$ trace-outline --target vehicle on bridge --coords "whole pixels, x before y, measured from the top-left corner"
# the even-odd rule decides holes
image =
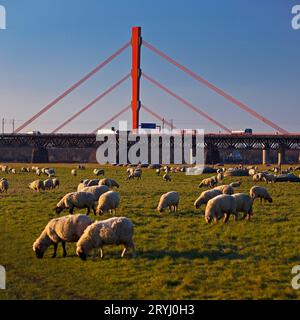
[[[252,134],[253,132],[254,131],[250,128],[247,128],[243,130],[237,130],[231,131],[231,134]]]

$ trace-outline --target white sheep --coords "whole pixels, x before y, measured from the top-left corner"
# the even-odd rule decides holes
[[[268,202],[272,203],[273,201],[272,197],[271,197],[266,188],[258,186],[253,186],[250,190],[250,195],[253,200],[253,202],[256,198],[260,198],[261,203],[263,199]]]
[[[252,169],[249,169],[248,173],[251,177],[252,176],[256,174],[256,170],[254,168],[250,168]]]
[[[237,220],[238,216],[237,217],[236,206],[236,202],[233,196],[225,194],[222,194],[208,201],[205,211],[205,219],[207,223],[210,223],[213,219],[216,224],[219,219],[220,219],[224,217],[223,221],[225,224],[228,220],[231,214],[235,215],[234,216],[235,221]]]
[[[172,212],[172,211],[175,212],[178,210],[179,200],[179,193],[175,191],[171,191],[166,193],[161,196],[157,207],[157,211],[161,213],[162,212],[167,208],[169,208],[169,211]]]
[[[74,208],[78,208],[80,209],[87,208],[87,215],[89,215],[91,208],[93,211],[95,215],[96,213],[95,206],[95,202],[94,195],[88,192],[73,192],[66,194],[57,204],[55,210],[58,215],[61,212],[66,209],[69,209],[69,213],[73,214]]]
[[[45,190],[50,190],[54,188],[53,184],[53,180],[51,179],[47,179],[43,181],[44,189]]]
[[[16,174],[17,172],[17,171],[14,167],[11,171],[12,174]]]
[[[9,187],[9,183],[7,179],[5,178],[1,178],[0,183],[0,193],[6,192],[7,193]]]
[[[237,182],[232,182],[228,185],[234,188],[240,187],[242,182],[240,181],[235,181]]]
[[[109,187],[105,185],[101,185],[103,186],[96,186],[86,187],[81,190],[83,192],[89,192],[93,194],[96,202],[97,201],[98,201],[100,196],[104,193],[108,191],[109,191]]]
[[[72,177],[73,176],[77,176],[77,170],[76,169],[72,169],[71,172]]]
[[[202,180],[200,184],[199,183],[199,188],[203,187],[204,186],[212,188],[216,186],[218,183],[217,179],[214,175],[213,177],[207,178]]]
[[[39,180],[36,180],[32,182],[28,185],[29,189],[31,189],[31,190],[39,192],[39,191],[44,190],[44,185],[43,181]]]
[[[248,195],[244,193],[238,193],[231,196],[234,197],[234,198],[236,202],[236,212],[243,212],[244,214],[243,219],[247,218],[250,222],[251,217],[253,213],[253,202],[252,198]]]
[[[53,188],[55,189],[57,186],[57,189],[60,185],[60,180],[57,178],[53,178],[55,179],[52,179]]]
[[[106,179],[101,179],[98,184],[99,185],[106,185],[110,188],[116,187],[119,188],[119,184],[114,180],[113,179],[105,178]]]
[[[131,172],[127,178],[127,180],[136,179],[134,178],[141,179],[142,171],[140,170],[136,170],[132,172],[132,174]]]
[[[94,259],[95,257],[96,249],[100,249],[100,256],[102,260],[104,256],[103,246],[108,245],[124,245],[124,248],[120,257],[124,257],[127,250],[131,249],[133,258],[136,256],[135,247],[133,240],[134,226],[132,222],[128,218],[124,217],[114,217],[109,219],[95,222],[86,228],[83,234],[77,243],[76,253],[82,260],[86,260],[89,253],[94,248]]]
[[[104,213],[109,211],[111,213],[115,212],[116,214],[116,210],[119,206],[120,202],[120,194],[117,192],[113,191],[109,191],[104,193],[99,197],[96,213],[100,215],[104,214]]]
[[[222,194],[223,193],[219,190],[213,189],[211,190],[209,190],[203,191],[194,203],[194,205],[197,209],[201,207],[202,204],[207,204],[208,201],[213,198],[217,196]]]
[[[80,238],[87,227],[93,222],[88,216],[80,214],[75,215],[68,215],[63,217],[57,218],[50,220],[46,226],[41,234],[33,244],[33,250],[38,258],[42,258],[49,246],[54,245],[54,252],[52,258],[56,257],[57,250],[59,242],[62,242],[63,252],[63,257],[67,257],[66,246],[66,242],[77,242]]]
[[[214,188],[214,190],[218,190],[222,192],[223,194],[232,195],[234,192],[234,190],[232,186],[228,185],[220,185],[222,186],[218,186]]]
[[[170,175],[167,173],[166,172],[163,176],[163,180],[167,182],[172,180]]]

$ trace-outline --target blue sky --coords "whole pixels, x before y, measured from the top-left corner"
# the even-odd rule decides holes
[[[300,103],[299,77],[300,65],[300,30],[296,31],[291,28],[291,8],[300,1],[276,0],[222,0],[217,1],[175,0],[126,0],[0,0],[0,4],[7,8],[7,30],[0,30],[0,118],[15,119],[17,127],[96,65],[129,40],[131,26],[141,25],[143,38],[197,73],[250,106],[255,110],[291,132],[299,132]],[[142,53],[142,70],[161,82],[233,130],[249,127],[258,132],[273,132],[274,130],[250,116],[205,87],[143,48]],[[130,49],[123,54],[77,90],[24,130],[49,132],[130,71]],[[216,132],[220,129],[208,122],[143,80],[141,90],[141,101],[181,128],[202,128],[210,132]],[[119,110],[130,103],[131,85],[128,81],[61,131],[63,132],[91,132]],[[142,111],[140,119],[144,122],[154,120]],[[128,111],[120,120],[132,120]],[[12,126],[7,125],[5,130],[10,131]]]

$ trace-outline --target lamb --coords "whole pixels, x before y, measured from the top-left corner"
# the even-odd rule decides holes
[[[174,191],[171,191],[166,193],[161,196],[157,207],[157,211],[161,213],[162,212],[168,207],[170,212],[175,212],[178,210],[179,200],[179,196],[178,192]]]
[[[229,220],[230,214],[234,215],[235,222],[236,221],[238,217],[236,209],[236,202],[234,197],[230,195],[224,194],[222,194],[208,201],[205,211],[205,219],[207,223],[210,223],[213,219],[216,224],[219,219],[220,219],[224,217],[223,222],[225,223]]]
[[[60,182],[58,178],[54,178],[55,179],[52,179],[53,188],[54,190],[57,186],[57,189],[60,185]]]
[[[67,256],[66,246],[66,242],[77,242],[80,238],[87,227],[93,222],[88,216],[80,214],[76,215],[68,215],[63,217],[57,218],[50,220],[46,226],[41,234],[33,244],[33,250],[35,253],[37,258],[43,258],[44,254],[50,245],[54,245],[54,252],[52,258],[56,257],[57,250],[59,242],[62,242],[63,252],[63,257]]]
[[[133,240],[134,226],[132,222],[128,218],[124,217],[114,217],[109,219],[95,222],[86,228],[83,234],[77,243],[76,253],[82,260],[86,260],[89,252],[94,248],[94,259],[96,256],[96,250],[100,248],[100,256],[102,260],[104,256],[103,246],[108,245],[124,245],[124,248],[122,252],[121,257],[123,257],[128,249],[132,249],[132,255],[133,259],[136,256],[135,247]]]
[[[251,217],[253,213],[253,202],[252,198],[248,195],[244,193],[238,193],[231,196],[234,197],[234,198],[236,202],[236,212],[244,212],[243,219],[247,218],[250,222]]]
[[[237,182],[233,182],[228,185],[232,187],[235,188],[240,187],[242,182],[240,181],[235,181]]]
[[[228,185],[220,185],[222,186],[218,186],[213,189],[214,190],[218,190],[222,192],[223,194],[232,195],[234,192],[234,190],[232,186]]]
[[[104,170],[98,169],[94,169],[93,173],[98,176],[100,175],[104,175],[105,174]]]
[[[260,198],[261,203],[262,201],[262,199],[271,203],[273,202],[272,198],[268,192],[266,188],[258,186],[253,186],[250,190],[250,195],[253,200],[253,202],[256,198]]]
[[[99,197],[98,204],[97,208],[96,213],[100,215],[104,214],[104,213],[109,211],[111,213],[115,212],[116,214],[116,210],[119,206],[120,202],[120,194],[117,192],[113,191],[109,191],[107,192],[106,192]]]
[[[212,190],[208,190],[201,193],[200,195],[194,203],[194,205],[197,209],[201,207],[202,204],[207,204],[208,201],[213,198],[217,196],[222,194],[223,193],[219,190],[213,189]]]
[[[100,196],[104,193],[108,191],[109,191],[109,187],[105,186],[107,185],[103,185],[101,186],[96,186],[86,187],[81,190],[83,192],[89,192],[93,194],[96,202],[97,201],[98,201]]]
[[[101,179],[98,184],[99,186],[102,185],[106,185],[110,188],[116,187],[119,188],[119,184],[114,180],[113,179],[105,178],[106,179]]]
[[[72,169],[71,172],[72,177],[73,176],[77,176],[77,170],[76,169]]]
[[[265,174],[263,178],[263,182],[264,181],[267,183],[275,183],[276,181],[276,175],[272,174]]]
[[[45,190],[50,190],[54,188],[53,184],[53,180],[51,179],[47,179],[43,181],[44,189]]]
[[[0,183],[0,193],[6,192],[7,193],[9,186],[8,180],[5,178],[1,178]]]
[[[212,188],[216,186],[218,182],[216,177],[214,175],[213,177],[207,178],[202,180],[200,184],[199,183],[199,188],[203,187],[204,186]]]
[[[170,181],[171,181],[171,176],[167,173],[166,172],[163,176],[163,180],[167,182]]]
[[[44,190],[44,185],[43,181],[39,180],[36,180],[32,182],[28,185],[29,189],[31,189],[31,190],[39,192],[39,191]]]
[[[55,210],[57,214],[61,213],[64,209],[69,209],[69,213],[73,215],[74,208],[80,208],[78,209],[87,208],[87,215],[89,215],[91,209],[93,210],[94,214],[96,214],[95,205],[95,200],[94,195],[88,192],[73,192],[66,194],[57,204]]]

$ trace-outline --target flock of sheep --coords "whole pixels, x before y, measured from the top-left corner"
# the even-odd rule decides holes
[[[65,244],[69,242],[76,242],[76,253],[81,259],[85,260],[91,250],[94,250],[94,259],[99,251],[100,257],[104,258],[103,246],[115,244],[124,246],[122,257],[128,250],[132,250],[132,257],[136,256],[133,238],[134,225],[127,217],[113,217],[109,219],[95,222],[89,217],[91,209],[95,214],[102,215],[107,212],[114,214],[119,206],[121,199],[120,194],[113,188],[119,188],[117,181],[109,178],[89,179],[81,180],[76,191],[66,194],[56,205],[55,210],[57,214],[68,209],[69,215],[53,219],[48,223],[42,233],[33,244],[33,250],[38,258],[42,258],[48,247],[54,245],[53,257],[56,257],[58,244],[62,242],[63,256],[67,255]],[[258,198],[272,203],[272,198],[266,188],[261,186],[253,186],[248,194],[244,193],[234,193],[235,189],[241,185],[241,181],[235,181],[226,185],[222,183],[225,176],[234,176],[233,170],[243,170],[252,176],[253,181],[275,182],[274,174],[266,172],[259,172],[257,167],[249,167],[251,168],[215,169],[216,175],[202,180],[199,185],[200,189],[205,186],[208,190],[203,191],[193,204],[197,209],[206,204],[204,217],[207,223],[221,219],[226,223],[232,214],[236,221],[239,213],[243,213],[243,218],[250,220],[253,213],[253,201]],[[30,190],[41,191],[53,189],[60,186],[60,182],[54,168],[43,168],[33,167],[31,168],[21,168],[21,172],[35,172],[39,177],[43,174],[47,176],[46,180],[36,180],[29,184]],[[173,190],[161,195],[157,208],[158,213],[168,208],[172,212],[177,212],[179,203],[179,193]],[[171,173],[184,172],[186,168],[159,167],[152,167],[159,176],[163,170],[163,181],[171,181]],[[126,171],[128,175],[127,180],[142,179],[142,165],[134,167],[130,165]],[[0,192],[7,192],[9,184],[7,178],[1,178],[0,183]],[[86,214],[73,214],[75,208],[82,209],[87,208]],[[77,176],[77,170],[84,170],[85,166],[79,166],[71,171],[71,175]],[[96,169],[92,172],[97,176],[106,174],[103,169]],[[6,166],[1,166],[2,172],[17,173]]]

